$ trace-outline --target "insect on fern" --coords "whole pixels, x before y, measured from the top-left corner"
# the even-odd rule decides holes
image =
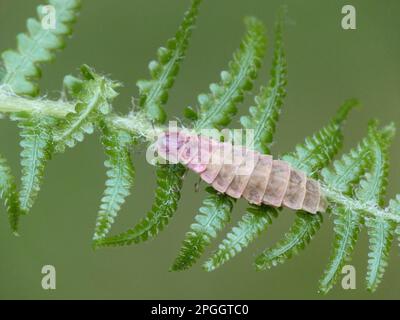
[[[6,160],[0,155],[0,195],[7,213],[12,231],[17,234],[21,216],[32,210],[45,174],[46,164],[56,155],[76,146],[86,135],[98,131],[105,155],[106,182],[95,225],[92,245],[96,248],[136,244],[157,236],[169,223],[177,210],[185,175],[194,172],[207,184],[205,197],[183,241],[182,247],[171,267],[171,271],[187,270],[200,260],[206,249],[230,223],[232,212],[240,197],[249,203],[247,209],[203,264],[205,271],[212,271],[231,260],[265,232],[282,213],[282,206],[295,211],[294,222],[281,240],[259,253],[255,260],[255,270],[264,270],[285,262],[306,248],[320,228],[326,215],[332,215],[334,222],[333,250],[320,282],[320,292],[326,293],[333,288],[346,262],[350,260],[359,234],[363,228],[368,232],[369,248],[366,287],[373,292],[382,280],[389,258],[389,251],[396,237],[400,237],[400,195],[386,203],[384,198],[388,182],[389,159],[388,150],[395,131],[394,124],[380,127],[376,120],[370,123],[367,136],[352,150],[334,161],[343,143],[342,128],[351,110],[358,102],[353,99],[347,100],[326,125],[280,158],[272,156],[271,147],[286,93],[287,69],[284,35],[285,11],[280,11],[275,30],[273,57],[269,83],[259,88],[248,113],[240,117],[241,129],[254,134],[241,141],[231,140],[223,132],[238,112],[240,104],[251,90],[260,71],[267,44],[266,31],[262,22],[253,16],[245,19],[245,34],[226,70],[220,73],[220,80],[210,85],[209,92],[198,95],[196,104],[184,109],[185,127],[167,127],[168,114],[165,109],[169,94],[178,74],[197,20],[201,0],[192,0],[175,36],[157,51],[157,59],[149,62],[150,78],[138,81],[139,103],[126,116],[114,112],[113,104],[120,84],[97,72],[87,65],[81,66],[81,77],[65,76],[62,99],[52,100],[38,96],[40,91],[37,81],[41,75],[40,65],[54,59],[56,51],[63,48],[65,39],[72,34],[72,27],[79,13],[80,0],[49,0],[56,13],[56,29],[42,28],[43,7],[38,8],[39,18],[27,20],[28,32],[17,36],[17,49],[4,51],[0,71],[0,112],[17,122],[21,138],[21,177],[18,185]],[[131,157],[133,150],[147,146],[156,174],[155,200],[148,213],[132,227],[119,234],[109,234],[126,199],[133,189],[135,172]]]

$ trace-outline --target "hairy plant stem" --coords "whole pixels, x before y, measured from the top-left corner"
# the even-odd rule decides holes
[[[14,94],[6,88],[6,86],[0,87],[0,113],[13,113],[24,112],[37,114],[41,114],[45,116],[49,116],[59,118],[63,118],[69,113],[74,112],[76,106],[72,103],[61,101],[62,100],[54,101],[43,99],[31,99],[18,96]]]
[[[75,103],[60,100],[56,101],[44,99],[32,99],[18,96],[12,93],[4,87],[0,87],[0,114],[15,113],[24,112],[37,115],[48,116],[63,119],[70,113],[75,113]],[[111,114],[107,116],[107,121],[116,128],[122,129],[142,138],[148,141],[153,141],[156,136],[164,129],[158,126],[154,126],[152,122],[148,119],[144,113],[140,112],[133,112],[125,116],[118,116],[115,114]]]
[[[332,203],[337,204],[349,209],[349,210],[358,212],[366,214],[371,216],[378,217],[393,221],[400,225],[400,215],[395,214],[390,212],[388,208],[381,208],[371,203],[358,201],[351,198],[326,186],[322,186],[323,192],[330,201]]]
[[[7,89],[0,87],[0,113],[13,113],[24,112],[63,119],[67,114],[75,112],[75,104],[72,102],[60,101],[53,101],[45,99],[33,99],[21,97],[11,93]],[[155,126],[143,112],[132,112],[125,116],[119,116],[113,113],[107,116],[107,122],[115,127],[129,132],[138,137],[150,142],[152,142],[164,128],[160,126]],[[400,215],[393,214],[387,209],[383,209],[370,204],[366,202],[357,201],[338,192],[332,189],[327,186],[323,186],[323,191],[331,203],[337,204],[358,212],[372,216],[379,217],[396,222],[398,224],[400,224]]]

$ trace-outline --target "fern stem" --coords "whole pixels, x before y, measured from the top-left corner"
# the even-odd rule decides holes
[[[351,210],[362,212],[375,217],[381,218],[395,222],[400,225],[400,215],[391,212],[386,207],[385,209],[377,207],[377,206],[368,202],[362,202],[347,196],[330,188],[326,186],[323,186],[323,191],[325,195],[329,198],[332,203],[341,205]]]
[[[45,117],[48,116],[60,119],[65,119],[68,114],[75,113],[75,104],[71,102],[67,102],[60,100],[56,101],[44,99],[33,99],[21,97],[14,94],[4,86],[0,86],[0,114],[2,113],[7,114],[23,112]],[[164,129],[159,126],[153,126],[150,120],[142,113],[132,113],[126,116],[118,116],[114,114],[110,114],[108,117],[112,125],[116,128],[130,132],[143,138],[146,140],[151,141]]]
[[[32,114],[36,113],[45,116],[49,116],[59,118],[64,118],[68,114],[74,112],[75,108],[74,104],[69,102],[65,102],[61,100],[57,101],[53,101],[44,99],[34,99],[24,98],[16,95],[4,85],[5,86],[0,86],[0,113],[10,113],[27,112]]]

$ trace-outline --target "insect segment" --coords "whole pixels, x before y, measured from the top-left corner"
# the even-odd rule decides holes
[[[264,204],[279,207],[283,206],[296,210],[303,210],[313,214],[326,211],[327,203],[322,193],[319,183],[315,180],[307,177],[305,173],[291,167],[287,162],[280,160],[274,160],[271,155],[265,155],[249,149],[226,142],[220,142],[206,136],[199,135],[183,130],[177,131],[166,131],[161,134],[156,144],[159,156],[171,163],[180,163],[200,175],[203,180],[219,192],[224,193],[234,198],[244,198],[250,203],[258,205]]]

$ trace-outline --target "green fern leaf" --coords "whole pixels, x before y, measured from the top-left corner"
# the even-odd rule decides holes
[[[272,142],[275,129],[283,103],[283,100],[286,95],[285,87],[287,82],[287,66],[282,37],[282,26],[283,18],[282,16],[277,25],[275,33],[275,42],[274,57],[270,74],[271,78],[267,87],[261,87],[260,92],[255,98],[255,103],[256,105],[249,108],[250,115],[241,117],[240,122],[245,129],[254,129],[254,149],[266,154],[270,153],[270,146]]]
[[[344,194],[351,194],[352,189],[352,185],[360,180],[361,175],[363,174],[367,164],[367,158],[369,154],[369,143],[368,138],[365,138],[356,148],[351,150],[349,153],[344,155],[340,160],[336,160],[333,165],[335,169],[324,168],[321,172],[321,174],[325,183],[328,187]]]
[[[393,199],[391,199],[389,203],[388,210],[392,212],[397,215],[400,215],[400,194],[399,194]],[[397,226],[395,230],[395,233],[398,238],[399,243],[400,241],[400,226]]]
[[[341,205],[332,206],[332,211],[335,216],[334,225],[335,223],[334,232],[335,234],[332,253],[328,265],[320,282],[320,292],[325,293],[329,292],[335,283],[345,263],[349,262],[363,222],[363,216]],[[370,128],[368,137],[363,140],[358,146],[347,154],[343,156],[341,160],[335,162],[335,172],[324,170],[323,175],[328,187],[334,189],[339,190],[347,195],[352,195],[354,186],[359,183],[363,175],[371,166],[369,158],[371,148],[372,132]],[[365,188],[366,184],[362,183],[360,188]]]
[[[384,139],[377,131],[375,126],[371,126],[370,130],[372,138],[370,147],[372,155],[372,166],[360,184],[360,188],[357,192],[356,195],[359,200],[373,205],[377,204],[382,206],[384,202],[384,196],[386,191],[389,167],[388,158],[388,148],[392,139]],[[394,222],[386,220],[380,217],[368,217],[365,222],[368,231],[370,248],[366,281],[368,290],[375,291],[382,279],[388,262],[390,249],[394,238],[394,234],[396,226]]]
[[[254,80],[261,65],[261,60],[265,51],[265,32],[263,24],[256,19],[248,17],[245,21],[247,29],[247,34],[242,42],[239,50],[235,53],[232,61],[229,65],[229,71],[223,71],[221,74],[221,82],[218,84],[214,83],[210,85],[211,94],[200,94],[198,98],[200,112],[197,116],[198,120],[195,124],[195,129],[200,129],[219,128],[225,126],[231,121],[231,117],[237,112],[236,104],[243,100],[244,92],[251,89]]]
[[[218,193],[210,187],[206,189],[209,194],[204,200],[202,206],[199,210],[199,214],[195,218],[196,222],[191,225],[191,230],[187,233],[182,247],[178,256],[175,260],[171,269],[173,271],[180,271],[188,268],[194,264],[204,251],[205,249],[217,235],[218,231],[222,230],[228,221],[229,222],[231,213],[233,206],[233,201],[231,198]]]
[[[324,127],[318,132],[312,136],[306,138],[304,143],[296,146],[295,151],[283,156],[283,160],[287,161],[294,167],[305,172],[311,176],[331,162],[334,157],[341,148],[343,140],[343,136],[341,130],[341,126],[346,119],[349,113],[358,103],[355,99],[351,99],[346,101],[339,109],[334,118],[328,125]]]
[[[14,178],[8,165],[6,160],[0,155],[0,199],[3,199],[5,207],[7,212],[10,225],[13,232],[17,234],[19,218],[21,214],[19,203],[18,194]]]
[[[118,86],[118,84],[102,76],[98,75],[88,66],[84,65],[81,69],[83,80],[68,75],[64,80],[65,86],[69,93],[77,102],[75,112],[67,115],[65,120],[59,127],[54,137],[57,152],[63,152],[66,146],[73,148],[78,142],[83,141],[85,134],[91,134],[94,130],[95,126],[101,117],[110,113],[111,109],[110,101],[115,98],[117,94],[114,89]]]
[[[21,130],[21,140],[20,144],[22,148],[21,155],[22,176],[21,177],[21,189],[19,193],[20,209],[25,212],[29,212],[39,192],[44,173],[45,166],[48,160],[50,159],[53,152],[53,145],[52,128],[55,124],[55,120],[49,117],[38,117],[21,113],[12,116],[12,119],[18,121],[18,125]]]
[[[102,143],[108,158],[105,162],[105,166],[108,168],[107,175],[106,188],[101,202],[100,210],[97,217],[96,226],[93,238],[94,246],[100,240],[104,238],[108,233],[126,198],[129,194],[134,180],[134,169],[130,155],[130,147],[133,141],[132,136],[127,132],[110,128],[106,123],[102,123]]]
[[[362,222],[362,217],[358,214],[341,206],[338,206],[331,210],[336,216],[334,222],[335,226],[334,229],[335,235],[332,254],[328,265],[320,282],[320,292],[325,293],[329,292],[335,283],[342,269],[346,262],[350,261],[353,250],[359,234]]]
[[[272,247],[265,250],[255,260],[255,266],[258,271],[273,267],[278,265],[278,263],[284,263],[293,256],[299,253],[300,250],[304,250],[319,229],[323,221],[323,218],[321,214],[311,215],[308,212],[297,211],[295,220],[290,229],[284,236],[284,238]]]
[[[6,72],[2,80],[3,84],[9,85],[16,94],[35,96],[39,94],[39,88],[37,82],[41,75],[39,64],[53,60],[55,51],[61,49],[65,46],[65,38],[72,34],[72,26],[77,17],[81,1],[79,0],[49,0],[49,5],[53,6],[55,10],[55,17],[56,25],[55,29],[47,28],[43,28],[41,21],[44,17],[46,13],[44,6],[38,6],[38,19],[30,18],[27,22],[28,33],[22,33],[17,36],[18,50],[11,50],[5,51],[2,55]]]
[[[213,271],[240,252],[261,234],[272,222],[272,218],[278,216],[278,210],[275,208],[267,206],[253,206],[248,208],[236,227],[233,227],[232,230],[222,242],[215,253],[203,264],[203,268],[207,271]]]
[[[367,202],[375,203],[381,206],[384,204],[384,196],[386,192],[389,167],[388,160],[388,151],[393,135],[384,138],[377,129],[375,121],[370,125],[369,132],[370,138],[369,149],[371,158],[369,167],[370,167],[364,178],[360,183],[359,189],[356,192],[356,196],[359,200]],[[393,132],[394,128],[392,128]]]
[[[370,248],[370,252],[368,255],[368,270],[366,279],[367,283],[367,289],[372,292],[376,290],[383,277],[385,271],[388,264],[390,249],[393,242],[396,226],[394,222],[378,218],[373,219],[369,218],[365,223],[368,229]]]
[[[150,62],[149,67],[152,79],[150,80],[141,80],[137,82],[140,96],[140,105],[148,115],[151,120],[160,123],[164,123],[166,119],[166,115],[162,105],[166,104],[168,97],[168,91],[173,85],[176,77],[179,71],[180,64],[184,58],[192,32],[194,28],[198,14],[198,10],[201,0],[193,0],[190,8],[185,14],[183,21],[174,37],[167,42],[167,46],[159,48],[158,53],[158,61],[154,60]]]
[[[118,235],[99,240],[96,246],[117,246],[128,245],[145,241],[151,237],[156,236],[167,224],[175,212],[180,198],[180,191],[182,186],[183,176],[186,170],[182,165],[159,165],[157,168],[157,180],[156,199],[150,212],[134,227]]]

